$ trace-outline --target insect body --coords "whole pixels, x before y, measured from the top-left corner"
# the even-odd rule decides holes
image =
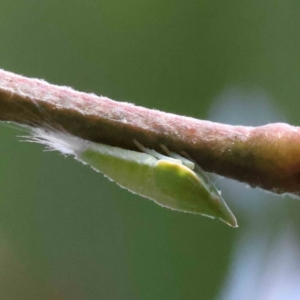
[[[143,153],[91,142],[60,132],[46,131],[39,129],[34,129],[34,135],[33,140],[46,145],[52,149],[58,150],[66,154],[73,154],[77,160],[89,165],[96,170],[101,172],[122,187],[142,196],[151,199],[160,205],[171,209],[203,215],[214,218],[218,218],[232,227],[237,227],[237,221],[223,199],[220,193],[208,179],[201,169],[193,170],[194,163],[176,154],[172,157],[162,155],[156,151],[145,148],[137,142],[135,142],[137,146]]]

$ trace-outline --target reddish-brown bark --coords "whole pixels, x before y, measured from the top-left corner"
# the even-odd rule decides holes
[[[48,127],[66,131],[76,136],[93,141],[128,149],[137,150],[133,142],[134,138],[147,147],[160,150],[160,143],[166,146],[171,150],[178,153],[187,152],[205,171],[212,172],[278,193],[292,193],[300,195],[300,128],[281,123],[272,124],[257,127],[234,126],[210,122],[139,107],[132,104],[114,101],[107,98],[76,91],[70,88],[51,85],[42,80],[26,78],[0,69],[0,120],[39,127]]]

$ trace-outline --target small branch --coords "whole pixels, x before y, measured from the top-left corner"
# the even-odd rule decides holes
[[[180,154],[183,151],[189,154],[204,170],[228,177],[278,193],[292,193],[300,196],[300,128],[281,123],[257,127],[233,126],[194,119],[140,107],[127,103],[114,101],[107,98],[75,91],[71,88],[52,85],[41,80],[26,78],[0,69],[0,120],[38,127],[54,128],[58,130],[63,130],[81,138],[122,148],[136,150],[133,139],[137,140],[145,146],[160,151],[160,144],[165,145],[171,150]]]

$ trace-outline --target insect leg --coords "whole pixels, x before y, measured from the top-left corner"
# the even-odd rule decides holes
[[[181,161],[183,165],[184,165],[189,168],[189,169],[194,170],[195,166],[195,163],[192,161],[184,157],[179,155],[176,153],[169,151],[169,150],[166,146],[161,144],[162,145],[160,145],[163,150],[168,156]]]
[[[183,164],[181,159],[178,159],[174,157],[171,157],[163,155],[152,149],[147,148],[145,147],[140,143],[136,140],[134,140],[135,145],[139,148],[139,150],[150,155],[151,155],[160,160],[163,160],[172,161],[179,164]]]

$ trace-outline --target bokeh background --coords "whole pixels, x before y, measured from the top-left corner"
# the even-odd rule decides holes
[[[215,182],[238,219],[240,227],[235,230],[218,221],[164,209],[151,202],[120,188],[88,167],[54,152],[43,152],[43,146],[21,142],[18,136],[26,134],[11,124],[0,124],[0,299],[51,300],[137,299],[300,299],[300,275],[299,230],[300,202],[287,197],[283,198],[216,176]],[[78,90],[104,95],[113,99],[183,115],[233,124],[258,125],[282,121],[298,126],[300,85],[300,1],[220,1],[192,0],[187,1],[155,0],[148,1],[128,0],[53,0],[49,1],[25,0],[11,0],[0,2],[0,68],[30,77],[42,78],[52,83],[71,86]]]

